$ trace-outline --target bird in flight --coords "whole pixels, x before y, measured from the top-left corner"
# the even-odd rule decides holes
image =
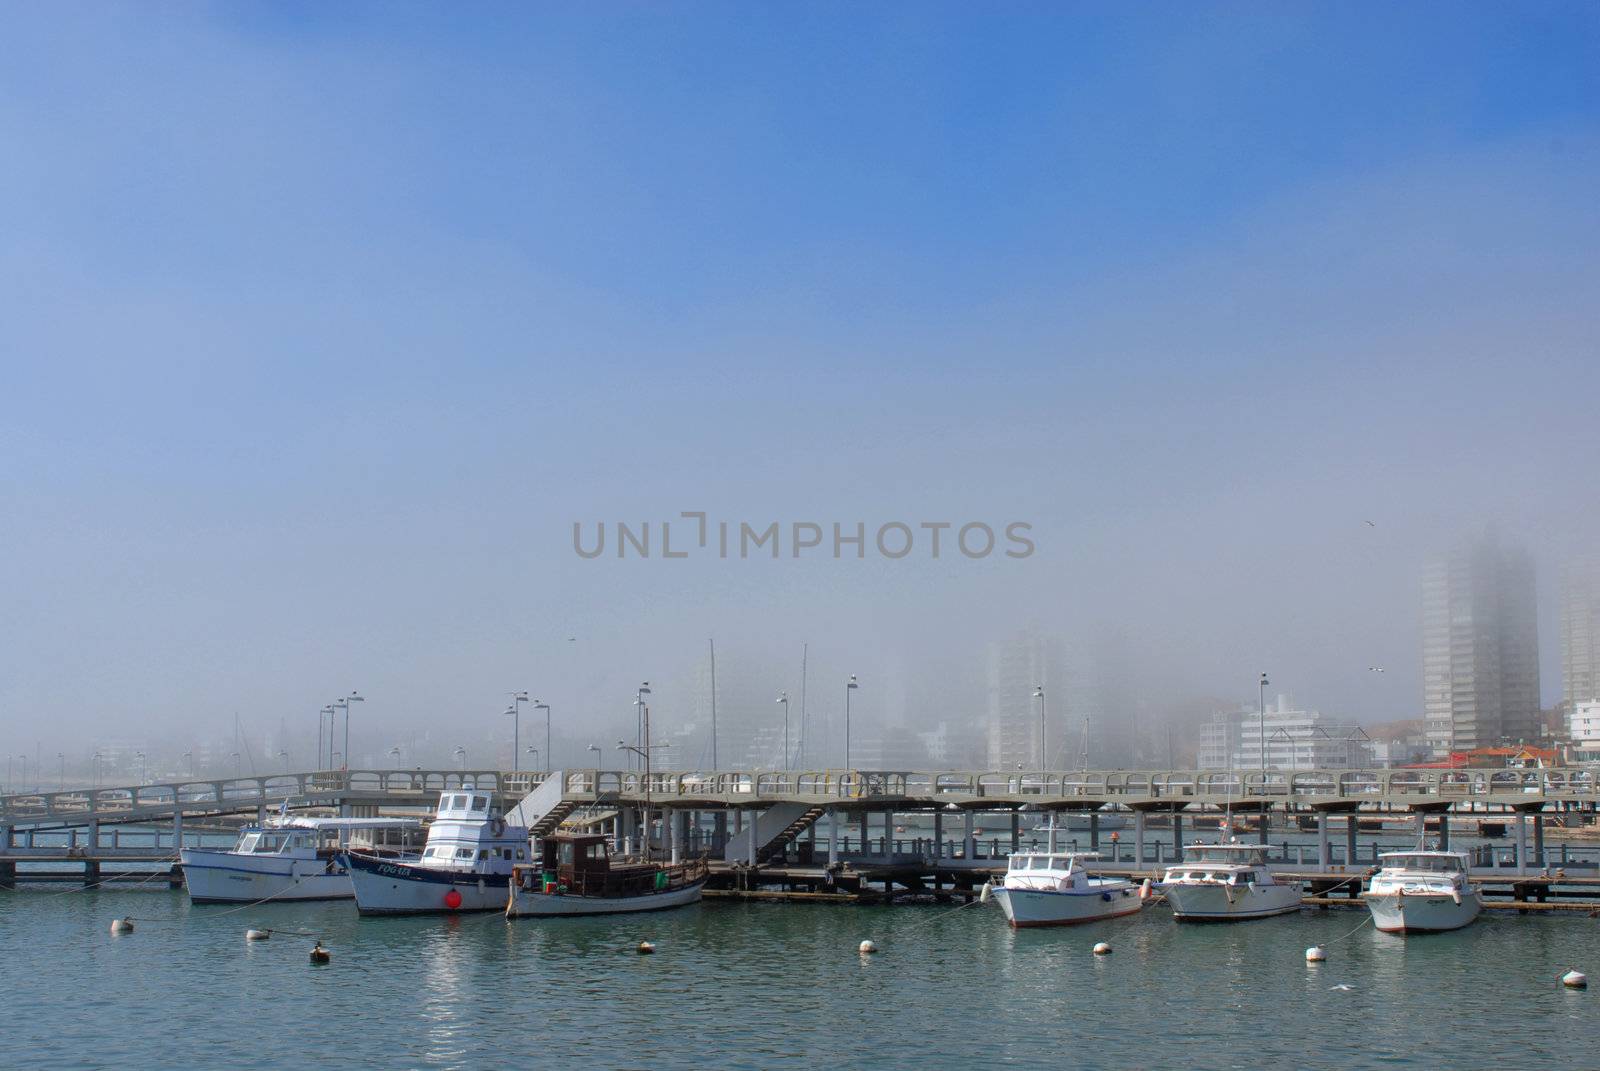
[[[1365,523],[1369,526],[1376,527],[1375,522],[1370,520],[1366,520]]]
[[[1384,673],[1384,668],[1380,667],[1372,666],[1368,666],[1369,672]]]

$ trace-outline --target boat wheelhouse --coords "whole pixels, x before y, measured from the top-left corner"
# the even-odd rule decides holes
[[[415,850],[422,825],[418,818],[348,818],[284,816],[242,828],[234,846],[228,849],[182,848],[180,854],[187,889],[193,903],[251,903],[270,899],[290,901],[348,899],[355,895],[342,855],[346,850],[358,849],[378,858],[398,857]]]
[[[529,862],[529,834],[525,827],[509,825],[495,807],[490,791],[466,788],[442,793],[422,854],[404,859],[390,859],[352,851],[347,857],[359,912],[365,915],[444,913],[497,910],[506,904],[509,879],[514,866]]]
[[[1179,921],[1237,921],[1290,913],[1299,909],[1302,896],[1299,883],[1279,883],[1267,863],[1267,845],[1231,843],[1197,844],[1186,845],[1184,861],[1167,868],[1160,887]]]
[[[709,870],[703,858],[675,865],[612,856],[607,838],[592,834],[558,834],[541,838],[537,863],[514,868],[506,915],[544,917],[643,912],[677,907],[699,902]]]

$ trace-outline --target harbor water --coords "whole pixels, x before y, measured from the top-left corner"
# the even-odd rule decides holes
[[[1179,926],[1160,905],[1127,919],[1054,930],[1010,931],[993,904],[868,907],[714,903],[656,915],[508,922],[499,915],[361,920],[349,902],[238,908],[192,906],[180,891],[153,889],[26,888],[0,893],[0,973],[6,981],[6,1050],[50,1068],[542,1067],[570,1061],[597,1068],[770,1068],[791,1061],[808,1068],[918,1069],[965,1066],[1454,1068],[1587,1065],[1600,990],[1564,990],[1556,979],[1570,966],[1600,976],[1600,931],[1587,916],[1526,917],[1494,912],[1456,933],[1410,938],[1376,934],[1361,910],[1335,909],[1230,925]],[[326,966],[307,961],[313,937],[283,933],[247,944],[249,927],[315,932],[333,954]],[[132,934],[109,935],[111,918],[139,919]],[[1326,945],[1328,962],[1308,965],[1305,948]],[[866,937],[880,945],[877,956],[857,953]],[[657,944],[654,956],[635,952],[642,938]],[[1099,940],[1112,943],[1108,957],[1090,954]]]

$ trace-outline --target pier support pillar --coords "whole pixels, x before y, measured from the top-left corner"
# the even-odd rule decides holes
[[[1527,843],[1526,815],[1517,811],[1514,815],[1515,824],[1516,856],[1516,868],[1519,875],[1526,871],[1526,853]]]
[[[1089,822],[1089,846],[1091,851],[1098,851],[1099,847],[1099,816],[1097,811],[1091,811],[1088,816]]]
[[[1357,856],[1358,846],[1359,822],[1357,813],[1353,811],[1347,815],[1346,828],[1346,865],[1353,867],[1359,862]]]
[[[681,814],[663,808],[662,819],[664,847],[670,864],[676,865],[679,861],[679,840],[678,836]]]
[[[831,867],[839,862],[839,840],[838,836],[840,821],[839,814],[836,809],[829,809],[829,833],[828,862]]]
[[[173,848],[174,854],[179,853],[183,846],[183,815],[181,809],[175,811],[173,821]]]
[[[1439,847],[1441,851],[1448,851],[1450,846],[1449,833],[1449,811],[1441,811],[1438,816],[1438,825]]]
[[[1265,845],[1269,842],[1270,819],[1270,805],[1263,803],[1258,816],[1258,843]]]
[[[100,864],[98,860],[92,859],[84,861],[84,882],[85,886],[97,884],[100,880]]]
[[[884,831],[883,854],[886,860],[892,857],[894,845],[894,817],[891,809],[883,812],[884,824]]]
[[[750,819],[747,825],[748,838],[747,838],[749,861],[751,866],[757,865],[759,848],[757,836],[758,816],[755,812],[751,812]]]
[[[1020,828],[1021,820],[1019,811],[1013,810],[1010,815],[1011,833],[1011,849],[1013,853],[1020,851]]]
[[[868,812],[864,810],[859,813],[859,827],[860,853],[864,856],[870,855],[868,817]]]
[[[1415,832],[1417,839],[1419,845],[1425,845],[1426,841],[1426,813],[1422,811],[1418,811],[1415,816]]]
[[[721,853],[725,851],[728,838],[727,811],[717,811],[714,816],[713,825],[713,833],[714,845],[716,852]]]
[[[974,814],[971,810],[967,810],[963,812],[964,826],[964,857],[969,863],[975,858],[976,850],[974,827]]]
[[[1328,819],[1327,811],[1317,812],[1318,860],[1319,867],[1325,871],[1331,866],[1331,852],[1329,840]]]
[[[1183,859],[1183,841],[1182,830],[1183,826],[1182,813],[1178,811],[1172,811],[1173,850],[1172,862],[1176,863]]]
[[[16,871],[16,865],[13,860],[0,861],[0,888],[15,889]]]
[[[933,858],[936,863],[941,859],[943,848],[943,812],[936,809],[933,814]]]
[[[9,825],[0,826],[0,849],[10,851],[14,846],[14,838],[13,827]],[[97,823],[91,823],[91,828],[97,828]]]
[[[1135,850],[1135,865],[1141,868],[1144,864],[1144,850],[1146,811],[1139,810],[1134,813]]]
[[[1533,823],[1534,845],[1533,851],[1534,857],[1534,865],[1539,868],[1543,868],[1548,865],[1546,860],[1544,838],[1544,822],[1542,810],[1532,814]]]

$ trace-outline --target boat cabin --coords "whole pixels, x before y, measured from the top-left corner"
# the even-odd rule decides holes
[[[416,864],[422,867],[489,874],[509,874],[514,866],[528,861],[528,834],[525,828],[508,824],[495,808],[492,794],[485,790],[464,789],[445,792],[441,795],[424,849]]]
[[[1444,874],[1465,873],[1467,868],[1465,855],[1461,853],[1436,851],[1405,852],[1383,853],[1380,857],[1383,870],[1400,870]]]
[[[1079,861],[1100,859],[1099,853],[1043,853],[1022,852],[1010,854],[1008,862],[1008,871],[1013,872],[1029,871],[1034,872],[1054,871],[1059,872],[1068,872],[1073,870]]]
[[[342,851],[353,848],[374,854],[393,855],[416,850],[421,828],[420,820],[412,818],[344,818],[295,816],[272,820],[266,824],[243,827],[231,852],[237,855],[282,855],[303,858],[331,859]]]

